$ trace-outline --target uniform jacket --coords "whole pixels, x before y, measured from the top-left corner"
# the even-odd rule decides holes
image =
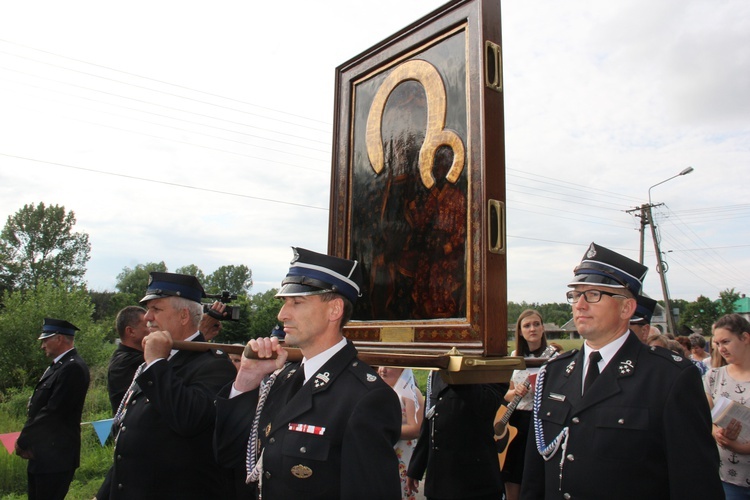
[[[399,439],[401,428],[401,413],[398,395],[368,365],[357,359],[355,346],[348,344],[324,364],[316,375],[312,376],[296,394],[291,397],[292,376],[299,367],[297,363],[287,365],[278,375],[267,398],[259,423],[259,437],[264,447],[262,485],[263,497],[270,499],[399,499],[401,494],[397,459],[393,447]],[[236,465],[239,459],[243,464],[258,395],[257,389],[230,399],[220,397],[217,402],[216,449],[220,464],[229,467]],[[228,386],[220,395],[225,396],[230,392]]]
[[[157,361],[137,378],[138,388],[130,398],[118,432],[114,453],[114,463],[97,496],[100,500],[104,498],[141,500],[173,498],[202,500],[221,497],[216,494],[222,489],[219,469],[213,457],[212,440],[215,417],[214,399],[217,392],[237,374],[232,364],[208,352],[180,351],[167,361]],[[204,341],[201,335],[195,341]]]
[[[143,352],[128,346],[120,344],[115,351],[110,359],[108,369],[108,391],[113,414],[115,414],[119,406],[122,399],[130,385],[137,369],[144,361]]]
[[[563,354],[547,363],[543,384],[539,414],[546,446],[566,427],[570,430],[566,449],[560,448],[546,463],[537,451],[533,427],[528,438],[521,499],[623,499],[656,500],[693,498],[708,499],[724,498],[718,474],[718,453],[711,431],[711,416],[698,369],[688,360],[666,349],[646,346],[630,331],[625,343],[603,370],[585,396],[581,395],[582,386],[583,350]]]
[[[32,473],[51,473],[74,470],[79,466],[81,441],[81,421],[82,411],[89,383],[89,371],[87,366],[74,348],[47,369],[37,384],[28,404],[27,420],[17,441],[18,446],[33,453],[34,458],[29,461],[28,471]]]
[[[495,415],[503,399],[504,389],[500,384],[447,385],[437,374],[432,374],[433,379],[430,400],[436,408],[431,419],[424,418],[417,443],[408,468],[408,476],[420,480],[426,471],[424,491],[426,497],[440,499],[467,498],[496,494],[500,499],[503,485],[494,436],[493,423]]]

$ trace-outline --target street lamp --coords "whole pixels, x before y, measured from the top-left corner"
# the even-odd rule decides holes
[[[665,314],[667,322],[667,330],[676,334],[676,327],[671,307],[668,289],[665,275],[666,271],[666,264],[662,259],[662,255],[656,233],[656,226],[653,219],[652,210],[653,205],[651,201],[651,189],[679,176],[685,175],[694,171],[694,167],[687,167],[677,174],[671,177],[651,186],[648,191],[649,204],[642,207],[642,223],[647,222],[651,224],[651,230],[655,253],[657,260],[657,271],[659,274],[664,297]],[[641,231],[641,264],[643,261],[643,225]]]
[[[679,176],[682,176],[690,173],[694,171],[694,167],[690,166],[681,171],[681,172],[671,177],[651,186],[648,191],[649,204],[651,205],[651,190],[652,188],[664,183]]]

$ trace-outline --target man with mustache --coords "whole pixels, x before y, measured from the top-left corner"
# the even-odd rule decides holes
[[[114,428],[116,435],[113,466],[97,495],[97,499],[160,499],[169,498],[192,499],[221,498],[227,485],[221,481],[221,472],[213,456],[212,440],[215,416],[214,398],[219,389],[233,379],[236,372],[230,363],[212,353],[172,350],[173,340],[205,341],[198,328],[203,312],[201,301],[205,294],[198,280],[193,276],[152,271],[146,295],[141,302],[147,309],[145,318],[151,332],[142,341],[144,364],[140,367],[116,414]]]

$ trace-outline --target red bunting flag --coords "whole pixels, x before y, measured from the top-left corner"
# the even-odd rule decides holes
[[[15,444],[21,432],[14,432],[10,433],[0,434],[0,439],[7,450],[11,454],[13,454],[15,450]]]

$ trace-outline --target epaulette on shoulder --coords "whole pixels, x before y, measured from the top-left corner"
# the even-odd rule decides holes
[[[379,376],[368,364],[356,358],[349,363],[349,369],[355,376],[359,380],[365,385],[374,388],[378,380],[381,380]]]
[[[575,355],[579,350],[577,349],[571,349],[571,350],[561,353],[547,361],[547,363],[552,363],[567,359]]]
[[[680,366],[689,366],[693,363],[689,359],[674,352],[668,349],[657,346],[649,346],[648,349],[649,352],[661,358],[668,360],[673,364]]]

